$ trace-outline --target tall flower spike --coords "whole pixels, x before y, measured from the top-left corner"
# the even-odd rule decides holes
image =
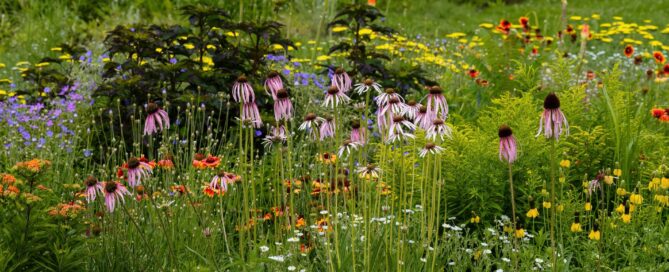
[[[560,101],[558,97],[553,93],[549,93],[544,101],[544,110],[541,117],[540,122],[540,127],[536,136],[537,137],[543,132],[547,139],[553,138],[557,141],[562,133],[564,127],[566,130],[566,135],[570,134],[569,133],[569,126],[566,118],[560,109]]]
[[[243,75],[238,77],[233,86],[232,90],[233,94],[233,98],[236,102],[249,103],[255,101],[255,95],[252,86],[248,82],[247,78]]]
[[[352,83],[352,82],[349,76],[343,68],[337,68],[334,73],[331,80],[332,80],[332,86],[337,87],[341,92],[346,93],[351,89]]]
[[[109,181],[104,184],[104,188],[105,204],[109,212],[113,212],[118,202],[124,203],[124,195],[130,195],[130,192],[121,183],[113,181]]]
[[[278,91],[284,88],[282,80],[280,75],[279,72],[275,71],[271,71],[267,76],[264,85],[266,92],[271,95],[274,100],[277,100]]]
[[[505,161],[509,163],[513,163],[517,158],[517,145],[516,140],[510,127],[506,125],[502,125],[498,131],[498,135],[500,139],[499,146],[499,159]]]
[[[147,104],[146,110],[148,114],[145,121],[144,131],[144,135],[151,135],[158,132],[164,129],[169,129],[170,123],[169,117],[167,112],[159,107],[156,103],[151,102]]]

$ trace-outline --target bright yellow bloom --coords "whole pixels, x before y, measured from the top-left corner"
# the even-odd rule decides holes
[[[534,208],[532,209],[531,209],[527,212],[526,216],[530,218],[535,218],[539,216],[539,214],[538,209]]]
[[[191,50],[189,49],[194,49],[195,47],[193,44],[189,43],[185,44],[184,45],[185,48]]]
[[[520,228],[515,230],[514,235],[517,238],[522,238],[525,236],[525,232],[524,229]]]
[[[622,175],[622,170],[620,169],[614,169],[613,172],[614,175],[619,177],[620,176]]]
[[[608,175],[604,177],[604,182],[608,185],[612,185],[614,180],[613,177],[613,176]]]
[[[597,231],[591,230],[590,234],[589,235],[589,239],[592,240],[596,240],[596,241],[600,240],[601,236],[601,232],[599,230]]]
[[[616,190],[616,194],[620,196],[624,196],[627,195],[627,191],[623,188],[619,188]]]
[[[663,189],[669,189],[669,178],[662,177],[660,187]]]
[[[586,211],[590,211],[592,210],[592,206],[590,202],[586,202],[584,206],[584,210]]]
[[[490,23],[483,23],[479,25],[479,27],[489,29],[494,27],[494,25]]]
[[[661,182],[659,178],[654,178],[650,181],[652,182],[649,182],[648,187],[649,190],[654,191],[659,189],[660,185]]]
[[[622,221],[625,223],[630,223],[631,221],[631,214],[623,214],[621,217]]]
[[[570,160],[561,160],[560,165],[561,167],[565,168],[569,168],[571,164]]]
[[[348,29],[348,27],[344,26],[337,26],[332,28],[332,32],[339,33],[337,32],[342,32]]]
[[[630,195],[630,202],[637,205],[641,205],[643,201],[643,196],[639,194],[634,193]]]
[[[550,209],[552,207],[551,202],[545,201],[543,203],[543,207],[546,209]]]
[[[582,231],[581,224],[576,222],[572,223],[570,230],[575,233],[580,232]]]
[[[158,48],[155,49],[155,52],[160,53],[164,50],[163,49],[158,47]]]
[[[473,216],[470,220],[470,223],[475,224],[476,224],[480,222],[480,217],[477,215]]]

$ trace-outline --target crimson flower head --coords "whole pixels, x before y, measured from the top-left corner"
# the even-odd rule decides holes
[[[655,58],[656,63],[663,64],[664,64],[666,60],[665,57],[662,52],[656,51],[653,54],[654,60]]]
[[[659,119],[662,115],[665,115],[665,110],[660,108],[653,108],[651,111],[652,116]]]
[[[547,139],[553,138],[557,141],[562,133],[563,132],[563,128],[566,129],[566,135],[570,134],[569,133],[569,126],[566,118],[563,113],[560,109],[560,101],[558,97],[553,93],[549,93],[544,101],[544,110],[541,117],[540,122],[540,127],[536,136],[538,137],[543,131],[544,134]]]
[[[468,72],[469,76],[473,79],[477,78],[479,76],[479,72],[478,71],[474,69],[470,69]]]
[[[627,45],[624,50],[624,53],[626,57],[631,58],[634,53],[634,47],[631,45]]]

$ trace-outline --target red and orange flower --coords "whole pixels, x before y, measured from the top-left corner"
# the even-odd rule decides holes
[[[660,64],[664,64],[666,60],[665,57],[662,52],[658,51],[654,51],[656,52],[653,52],[653,56],[655,60],[655,62]]]
[[[624,50],[624,53],[626,57],[630,58],[634,54],[634,50],[635,51],[633,46],[631,45],[627,45]]]

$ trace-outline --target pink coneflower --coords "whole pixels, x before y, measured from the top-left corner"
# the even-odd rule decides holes
[[[352,82],[349,76],[343,68],[337,68],[334,73],[331,80],[332,80],[332,86],[337,87],[337,89],[341,91],[342,93],[346,93],[351,89],[352,83]]]
[[[326,121],[322,117],[318,117],[316,114],[312,113],[308,113],[305,117],[303,123],[299,126],[299,130],[312,131],[316,128],[318,127],[321,122]]]
[[[262,122],[258,108],[255,102],[253,101],[254,102],[244,103],[243,105],[241,119],[242,122],[247,122],[252,123],[253,127],[257,128],[261,127],[263,123]]]
[[[276,71],[271,71],[267,76],[264,85],[266,92],[271,95],[274,100],[277,100],[277,95],[278,91],[284,88],[282,80],[280,74]]]
[[[334,86],[332,86],[328,88],[324,101],[322,105],[326,107],[330,106],[334,108],[337,105],[345,103],[351,100],[350,99],[346,94],[344,94],[338,87]]]
[[[394,115],[403,115],[406,109],[406,105],[399,99],[402,98],[398,95],[390,96],[387,102],[382,105],[379,105],[377,116],[377,123],[380,130],[383,130],[390,121]]]
[[[377,104],[380,108],[384,107],[390,100],[392,98],[396,98],[400,100],[400,102],[404,102],[404,99],[398,94],[397,94],[393,88],[387,88],[384,92],[374,98]]]
[[[394,115],[391,123],[389,128],[388,141],[390,143],[407,138],[411,138],[412,139],[416,137],[407,130],[414,130],[416,125],[406,120],[403,116],[399,115]]]
[[[288,120],[288,119],[292,118],[292,114],[293,108],[292,103],[285,88],[282,88],[276,91],[276,96],[274,106],[274,114],[277,121],[284,119]]]
[[[349,155],[353,150],[357,150],[357,149],[360,145],[359,143],[349,140],[344,140],[342,144],[340,146],[338,150],[338,156],[343,157],[343,155]]]
[[[553,138],[557,141],[562,133],[563,125],[566,130],[566,135],[570,134],[569,133],[569,126],[566,118],[560,109],[560,101],[558,97],[553,93],[549,93],[544,101],[544,110],[541,117],[540,122],[540,127],[536,136],[538,137],[543,130],[544,134],[547,139]]]
[[[357,93],[361,95],[371,90],[375,90],[376,92],[381,93],[382,89],[382,86],[374,81],[373,79],[369,78],[367,79],[361,83],[356,84],[354,85],[354,89]]]
[[[498,134],[500,139],[499,146],[499,159],[505,161],[509,163],[513,163],[517,158],[517,145],[516,140],[510,127],[506,125],[502,125],[498,130]]]
[[[421,157],[425,157],[428,154],[441,154],[439,153],[443,152],[444,148],[441,147],[432,142],[427,142],[423,149],[419,152],[419,156]]]
[[[429,112],[427,107],[425,106],[421,106],[418,111],[414,120],[414,124],[422,129],[427,131],[430,127],[432,125],[433,121],[436,117],[436,115],[431,112]]]
[[[405,105],[403,115],[408,119],[413,121],[414,120],[415,120],[419,112],[422,105],[414,100],[411,100]]]
[[[105,205],[107,206],[109,213],[113,212],[118,201],[119,202],[124,203],[124,195],[130,195],[130,193],[124,185],[118,182],[113,181],[109,181],[104,183],[104,189]]]
[[[233,95],[233,99],[237,102],[241,102],[245,104],[255,101],[255,95],[252,86],[248,82],[247,78],[243,74],[237,78],[234,84],[232,89]]]
[[[365,136],[364,130],[361,130],[361,126],[359,121],[354,119],[351,123],[351,127],[352,127],[350,139],[352,141],[361,144],[359,145],[364,145],[366,141]]]
[[[285,127],[282,125],[277,126],[279,127],[275,127],[271,129],[269,134],[264,138],[262,142],[263,146],[267,149],[271,148],[273,144],[277,144],[282,143],[286,141],[287,137],[286,138]]]
[[[169,129],[170,123],[169,117],[167,112],[159,107],[156,103],[151,102],[147,104],[146,110],[148,114],[145,121],[144,135],[151,135],[161,130],[165,129]]]
[[[103,193],[103,186],[95,177],[91,176],[89,176],[84,182],[86,186],[86,199],[88,203],[89,203],[93,202],[96,198],[97,194],[97,192]]]
[[[148,163],[140,161],[139,159],[133,157],[128,160],[127,165],[127,175],[128,183],[132,188],[140,184],[143,178],[148,178],[152,171],[152,167]]]
[[[227,191],[228,189],[228,183],[233,183],[239,180],[241,177],[238,176],[232,173],[225,172],[221,170],[218,174],[213,177],[209,185],[210,187],[215,189],[222,190],[223,193]]]
[[[334,137],[335,131],[335,127],[334,118],[331,116],[327,116],[329,117],[326,117],[324,122],[322,122],[322,123],[319,130],[320,134],[320,140],[323,141],[324,139]]]
[[[437,136],[443,141],[445,135],[448,139],[452,137],[452,130],[443,120],[439,118],[435,118],[433,121],[431,126],[427,129],[426,134],[426,138],[434,140],[436,140]]]
[[[448,112],[449,110],[447,102],[443,94],[443,90],[440,86],[436,85],[430,88],[427,97],[427,101],[426,105],[429,112],[433,113],[434,117],[440,115],[442,119],[446,119],[448,116]]]

